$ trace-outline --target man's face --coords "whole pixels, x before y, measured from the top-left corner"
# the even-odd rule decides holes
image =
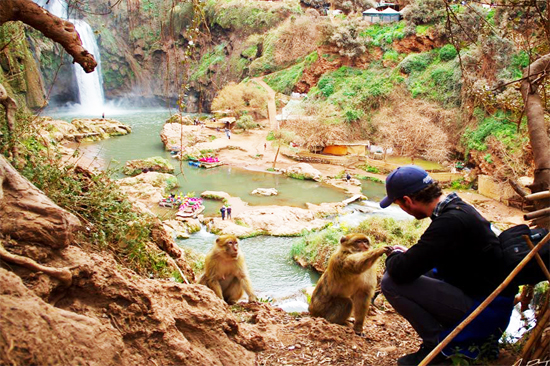
[[[404,197],[396,200],[395,203],[397,203],[402,210],[419,220],[427,217],[427,215],[421,209],[420,203],[414,200],[407,196]]]

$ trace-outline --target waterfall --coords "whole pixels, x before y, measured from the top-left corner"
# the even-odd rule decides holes
[[[83,108],[84,109],[93,113],[98,113],[102,111],[104,100],[103,90],[100,71],[101,69],[99,49],[92,29],[84,20],[71,20],[80,36],[84,48],[94,55],[97,62],[97,68],[91,73],[85,73],[81,66],[78,64],[74,64],[75,75],[76,77],[79,90],[80,103]]]
[[[104,104],[104,95],[101,74],[100,54],[98,45],[92,29],[84,20],[73,19],[69,19],[68,7],[65,0],[35,0],[37,4],[41,6],[53,14],[63,19],[67,19],[75,25],[75,29],[79,34],[84,48],[93,55],[97,62],[97,66],[92,73],[85,73],[81,66],[75,63],[73,66],[77,82],[81,109],[91,114],[98,114],[103,112]]]

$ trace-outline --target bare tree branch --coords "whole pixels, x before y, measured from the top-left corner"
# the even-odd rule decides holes
[[[83,48],[81,40],[73,24],[50,13],[30,0],[0,0],[0,25],[10,21],[21,21],[31,26],[44,34],[45,36],[62,45],[65,50],[73,57],[75,62],[81,65],[85,72],[89,73],[93,71],[97,65],[97,63],[92,54]]]

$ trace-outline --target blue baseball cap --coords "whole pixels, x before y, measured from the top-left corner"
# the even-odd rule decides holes
[[[389,174],[386,179],[386,190],[387,196],[382,199],[380,203],[380,208],[385,208],[391,205],[395,200],[405,196],[411,195],[425,188],[435,181],[431,178],[425,170],[415,165],[406,165],[396,169]]]

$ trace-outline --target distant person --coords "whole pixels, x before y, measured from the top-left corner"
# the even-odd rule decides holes
[[[350,184],[351,176],[349,173],[349,172],[346,171],[346,181],[348,185]]]
[[[227,138],[230,139],[231,137],[230,131],[229,128],[226,128],[225,131]]]
[[[229,220],[233,217],[231,217],[232,210],[231,206],[229,206],[226,209],[227,217]]]
[[[226,208],[225,206],[222,206],[220,210],[221,214],[222,220],[225,220]]]
[[[264,143],[264,153],[266,151],[267,147],[267,143]]]
[[[102,115],[102,119],[105,119],[105,114],[103,111]]]

